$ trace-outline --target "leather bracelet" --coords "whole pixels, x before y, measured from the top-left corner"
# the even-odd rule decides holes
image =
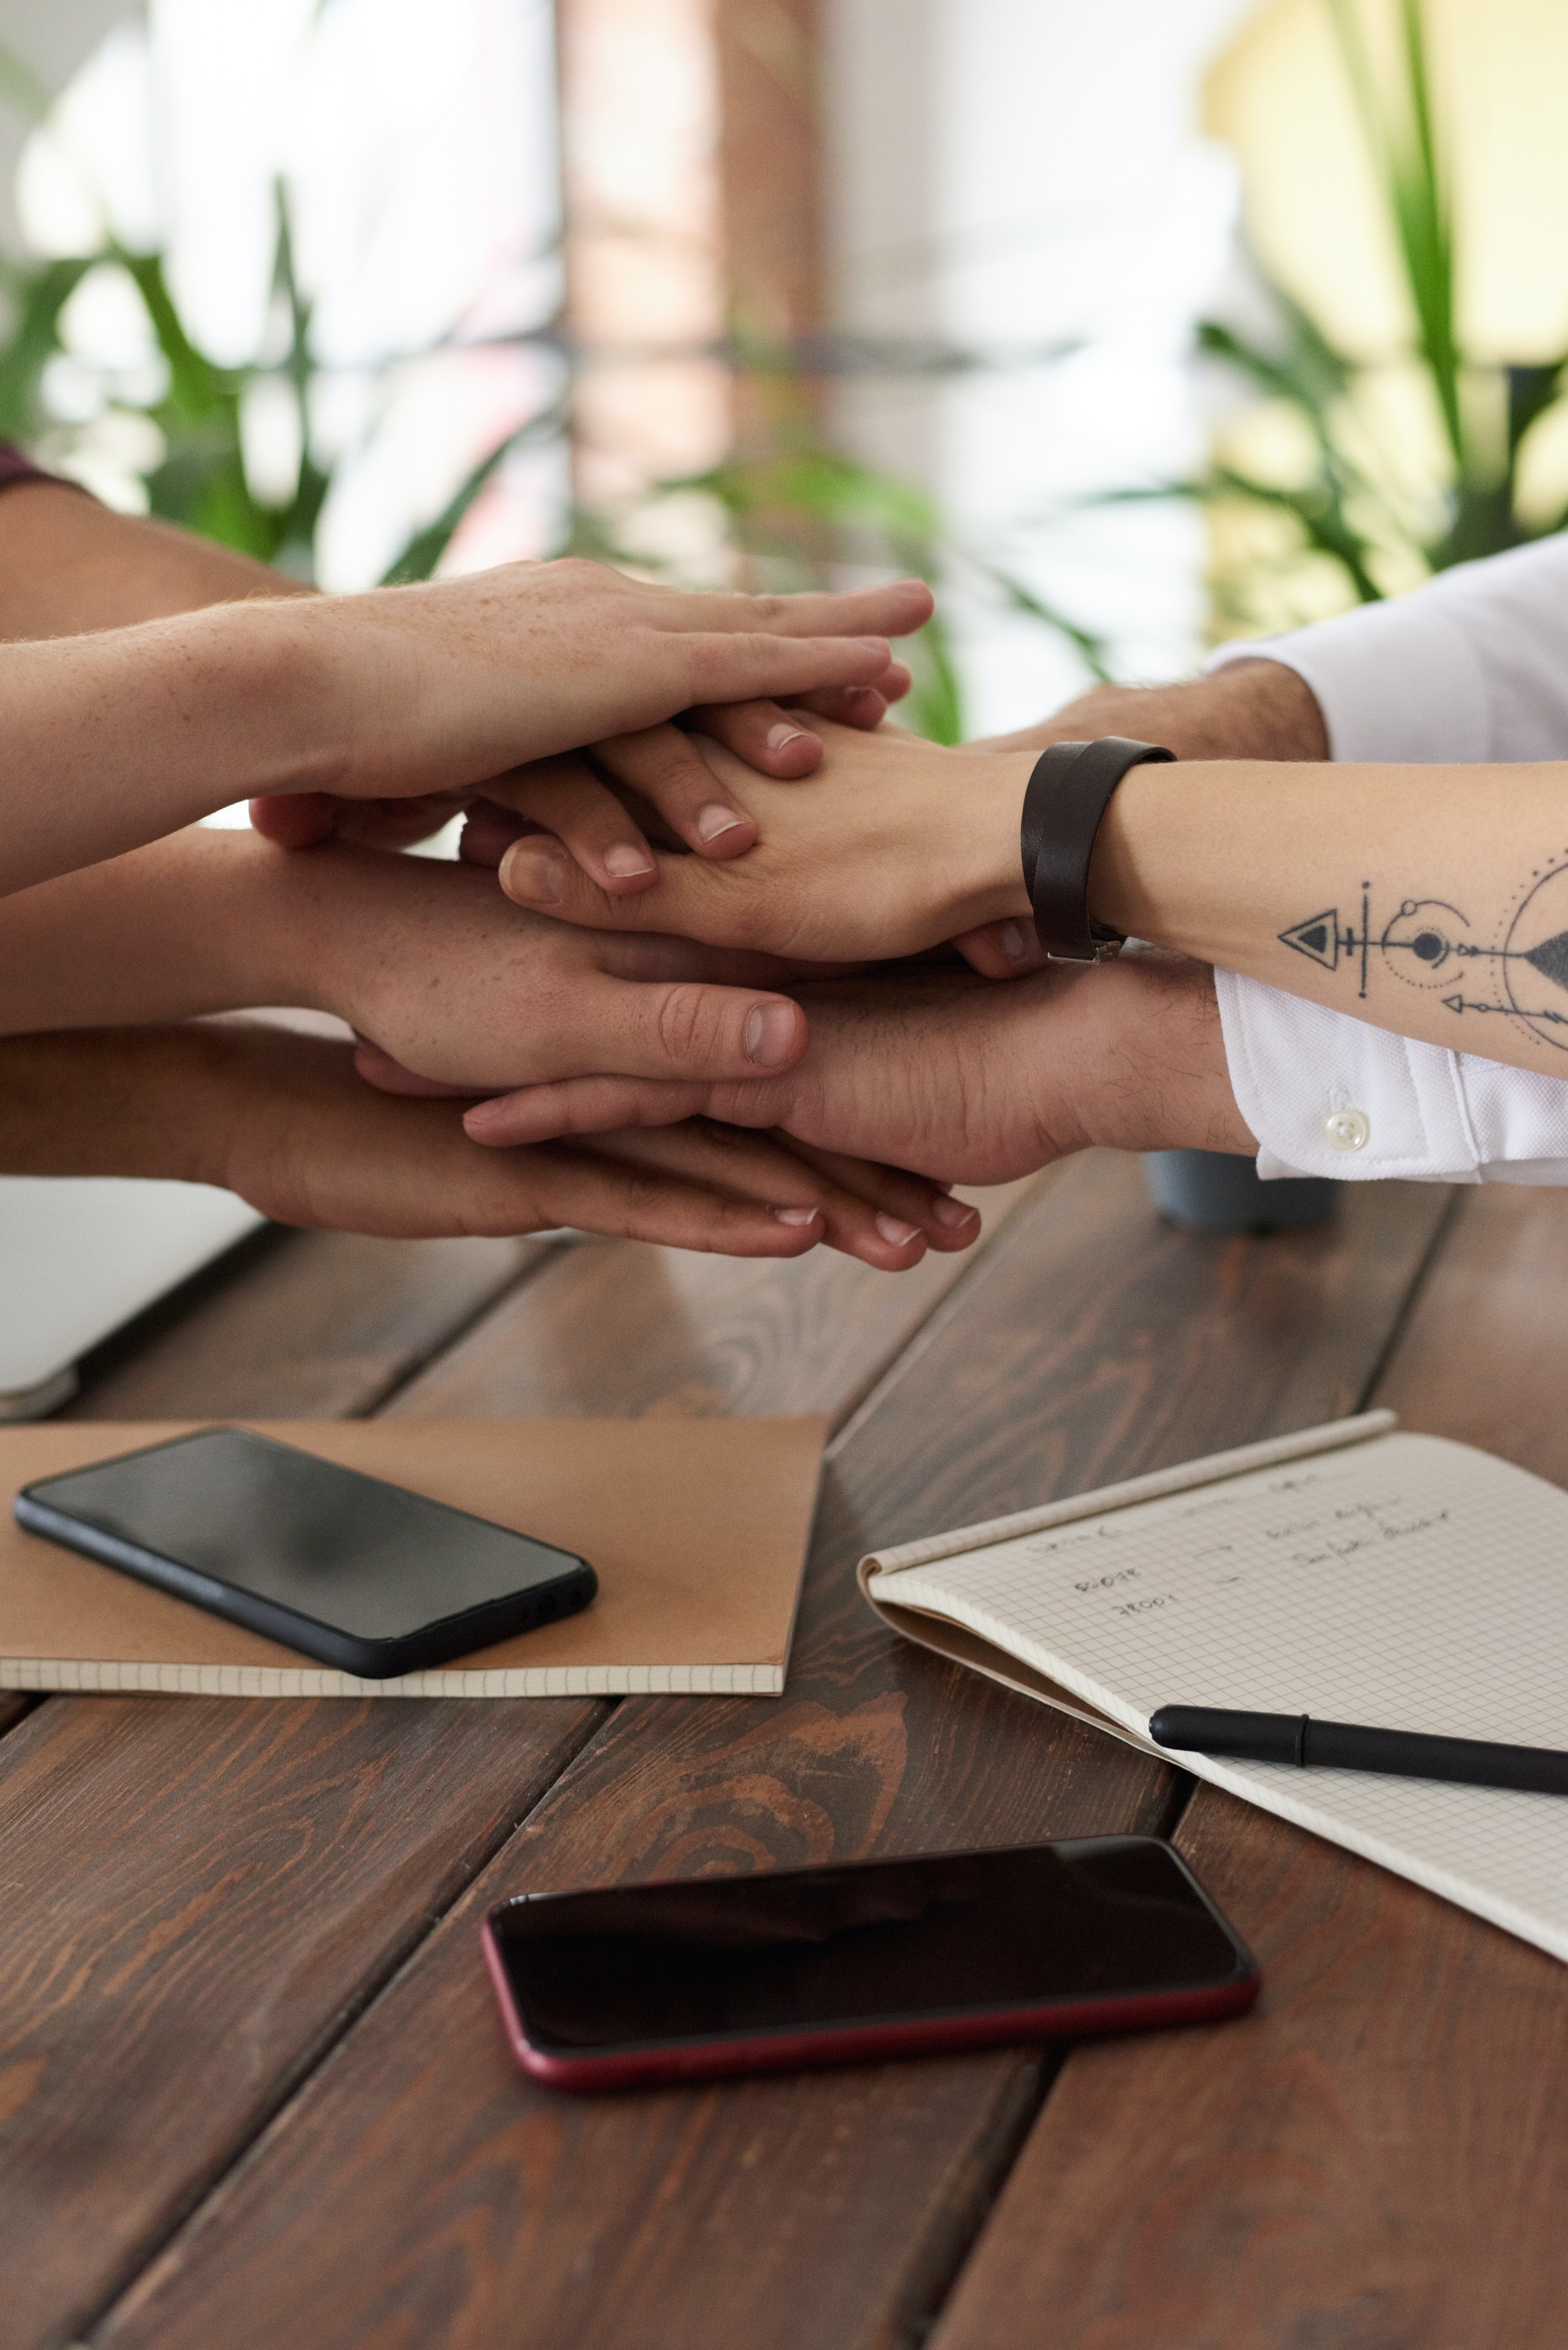
[[[1033,768],[1025,792],[1021,827],[1023,867],[1039,942],[1051,961],[1096,963],[1119,952],[1126,935],[1090,921],[1087,902],[1088,876],[1096,837],[1111,796],[1129,768],[1140,763],[1173,761],[1176,754],[1163,747],[1112,735],[1089,743],[1061,743],[1047,748]]]

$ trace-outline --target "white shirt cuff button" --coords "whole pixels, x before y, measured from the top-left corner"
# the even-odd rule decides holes
[[[1325,1139],[1332,1149],[1341,1152],[1354,1152],[1362,1150],[1370,1139],[1370,1123],[1365,1113],[1355,1107],[1345,1107],[1331,1109],[1324,1120]]]

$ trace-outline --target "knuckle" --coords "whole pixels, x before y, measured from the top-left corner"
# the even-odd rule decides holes
[[[662,989],[655,1017],[656,1039],[666,1059],[682,1069],[702,1062],[711,1055],[719,1039],[721,1023],[717,1014],[711,990],[697,983],[674,983]]]

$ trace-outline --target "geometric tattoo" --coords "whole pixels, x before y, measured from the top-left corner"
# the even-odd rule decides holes
[[[1568,1053],[1568,851],[1562,861],[1533,871],[1491,943],[1475,941],[1469,918],[1448,900],[1405,899],[1380,928],[1376,927],[1369,884],[1361,885],[1359,920],[1344,922],[1336,907],[1314,914],[1278,934],[1280,942],[1332,972],[1345,966],[1359,976],[1358,997],[1366,997],[1369,965],[1424,993],[1435,993],[1450,1013],[1500,1015],[1519,1020],[1542,1041]]]

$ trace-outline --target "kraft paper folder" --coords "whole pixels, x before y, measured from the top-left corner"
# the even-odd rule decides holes
[[[1012,1517],[892,1549],[861,1561],[861,1586],[875,1610],[904,1635],[1153,1753],[1148,1717],[1162,1703],[1290,1713],[1526,1745],[1568,1748],[1568,1494],[1517,1467],[1462,1444],[1400,1430],[1392,1412],[1377,1412],[1189,1463]],[[1197,1775],[1412,1880],[1559,1957],[1568,1960],[1568,1797],[1184,1753],[1174,1758]]]
[[[234,1696],[508,1698],[649,1693],[782,1695],[820,1472],[826,1421],[814,1417],[759,1420],[262,1422],[37,1425],[0,1431],[0,1687],[38,1691],[151,1692]],[[435,1670],[373,1681],[331,1669],[18,1528],[9,1503],[21,1485],[211,1424],[239,1425],[583,1555],[599,1574],[600,1594],[589,1609]]]

